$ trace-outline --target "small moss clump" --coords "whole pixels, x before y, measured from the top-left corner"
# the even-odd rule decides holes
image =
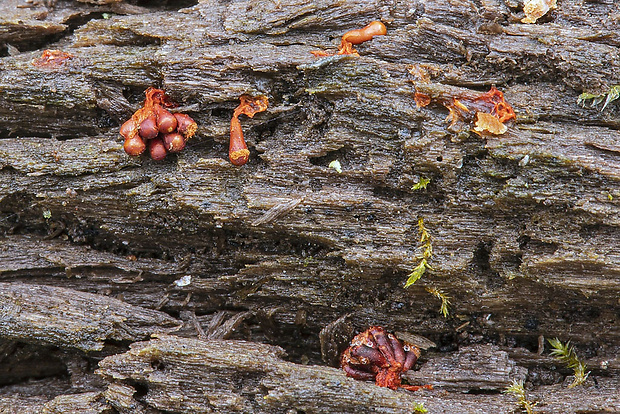
[[[595,94],[584,92],[578,96],[577,103],[585,107],[586,101],[592,100],[590,106],[591,107],[597,106],[604,101],[604,104],[600,111],[603,111],[611,103],[619,98],[620,98],[620,85],[614,85],[607,92],[600,94]]]
[[[427,410],[424,406],[424,403],[414,403],[414,405],[413,407],[414,413],[428,413],[428,408]]]
[[[428,184],[430,183],[430,179],[425,177],[420,177],[419,181],[411,187],[413,191],[421,189],[426,189]]]
[[[432,294],[436,297],[441,300],[441,305],[439,311],[446,319],[449,315],[449,311],[450,301],[449,302],[450,297],[448,296],[442,291],[438,289],[431,287],[426,287],[427,291]]]
[[[560,361],[566,364],[569,368],[573,369],[575,378],[569,386],[571,388],[585,383],[590,372],[586,372],[586,364],[579,360],[575,352],[574,347],[570,345],[570,340],[564,344],[557,338],[548,340],[548,341],[552,347],[551,355]]]
[[[418,264],[409,275],[404,287],[406,288],[412,285],[419,280],[426,271],[427,270],[432,270],[431,266],[428,263],[432,256],[432,247],[430,234],[429,234],[424,225],[424,221],[421,216],[418,220],[418,225],[420,237],[419,241],[421,244],[422,254]]]
[[[528,400],[525,393],[524,384],[524,380],[518,381],[513,379],[511,385],[506,388],[503,393],[507,394],[511,394],[517,397],[517,403],[521,409],[525,410],[529,414],[534,414],[534,408],[538,403],[533,403]]]

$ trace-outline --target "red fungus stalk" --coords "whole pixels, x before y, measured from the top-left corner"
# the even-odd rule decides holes
[[[234,112],[231,120],[230,131],[229,158],[232,164],[239,166],[244,165],[249,159],[249,151],[245,142],[241,125],[238,117],[242,114],[252,118],[256,113],[265,111],[268,106],[268,99],[265,95],[253,98],[248,95],[242,95],[240,98],[240,103]]]
[[[230,162],[237,166],[245,165],[249,159],[249,151],[245,142],[240,122],[236,116],[231,119],[230,130],[229,155]]]

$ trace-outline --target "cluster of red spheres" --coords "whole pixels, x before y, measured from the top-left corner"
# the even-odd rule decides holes
[[[148,148],[150,157],[154,160],[161,160],[165,158],[168,152],[175,153],[183,150],[188,139],[194,135],[197,129],[197,124],[192,118],[185,114],[179,113],[172,113],[166,109],[175,105],[168,98],[163,90],[152,88],[146,90],[146,97],[143,107],[136,111],[129,120],[120,127],[120,134],[125,138],[124,149],[127,154],[137,156],[141,154]]]

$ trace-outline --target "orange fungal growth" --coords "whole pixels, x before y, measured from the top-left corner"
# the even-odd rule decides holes
[[[414,96],[415,103],[418,108],[423,107],[429,105],[431,101],[431,97],[429,95],[422,93],[416,92]]]
[[[346,32],[342,37],[341,43],[348,42],[352,44],[360,44],[366,41],[370,40],[375,36],[381,35],[385,35],[387,32],[386,26],[382,22],[378,21],[373,21],[363,28],[361,29],[356,29]]]
[[[238,115],[243,114],[253,119],[254,114],[265,111],[268,106],[268,98],[263,95],[254,98],[247,95],[242,95],[240,98],[240,105],[236,108],[234,112],[233,117]]]
[[[240,166],[246,164],[249,159],[249,155],[250,153],[245,142],[240,122],[236,116],[231,119],[230,131],[229,156],[230,161],[233,165]]]
[[[184,149],[186,141],[184,137],[178,132],[174,132],[172,133],[166,134],[162,137],[165,149],[170,153],[174,153],[179,152]]]
[[[166,109],[175,106],[163,90],[150,87],[145,92],[146,97],[142,108],[138,109],[129,120],[122,124],[119,132],[125,140],[124,148],[126,153],[133,156],[140,155],[148,146],[150,155],[153,160],[163,160],[168,152],[180,152],[185,146],[186,141],[194,135],[197,129],[197,124],[192,118],[185,114],[177,113],[173,114]]]
[[[385,35],[387,32],[386,26],[380,21],[374,21],[360,29],[356,29],[346,32],[342,37],[340,47],[339,45],[337,55],[358,55],[357,51],[352,45],[356,45],[372,39],[375,36]],[[327,56],[331,56],[332,54],[322,51],[311,51],[312,54],[318,57]]]
[[[476,112],[476,120],[475,124],[474,131],[478,133],[487,132],[494,135],[499,135],[504,134],[507,130],[506,125],[499,120],[496,116],[483,112]]]
[[[385,328],[378,326],[372,326],[365,331],[355,336],[348,347],[341,356],[341,367],[349,377],[359,380],[374,380],[377,386],[393,389],[403,388],[410,391],[416,391],[422,389],[432,390],[433,386],[429,384],[418,386],[402,384],[402,373],[411,370],[421,354],[420,349],[414,344],[399,340],[393,333],[387,332]]]
[[[134,136],[127,138],[124,143],[124,149],[126,153],[133,156],[137,156],[141,154],[145,151],[146,147],[144,142],[138,135],[134,135]]]
[[[167,153],[166,149],[163,142],[161,138],[156,138],[149,141],[149,153],[152,159],[157,161],[162,160],[166,157]]]
[[[249,159],[249,151],[245,142],[241,125],[238,117],[242,114],[252,118],[256,113],[265,111],[268,106],[268,99],[265,95],[253,98],[248,95],[242,95],[240,98],[240,104],[234,111],[231,121],[230,129],[229,158],[232,164],[239,166],[244,165]]]
[[[449,111],[446,120],[450,122],[450,128],[454,128],[458,124],[462,125],[465,124],[474,125],[471,130],[481,135],[485,133],[489,133],[495,135],[502,135],[508,130],[504,123],[517,117],[510,104],[505,101],[503,93],[493,86],[488,92],[480,94],[472,93],[468,92],[447,94],[441,94],[433,97],[425,93],[425,89],[415,92],[414,99],[418,107],[423,107],[429,104],[432,100],[445,106]]]
[[[133,131],[135,130],[136,126],[134,121],[131,118],[124,123],[123,123],[119,131],[122,137],[126,139],[129,138]]]
[[[453,106],[458,109],[462,111],[469,112],[469,110],[467,106],[457,99],[453,99]]]
[[[70,53],[57,50],[52,50],[46,49],[39,58],[33,60],[32,64],[37,67],[54,69],[59,67],[65,63],[66,60],[76,57]]]
[[[526,17],[521,20],[522,23],[534,23],[540,18],[547,14],[551,9],[555,9],[557,6],[557,0],[525,0],[523,10],[526,16]]]
[[[177,121],[177,131],[181,134],[187,139],[191,138],[195,133],[197,129],[197,124],[192,118],[185,114],[179,113],[175,113],[174,116]]]
[[[154,107],[154,111],[157,118],[157,126],[160,133],[167,134],[171,133],[176,130],[177,126],[177,121],[174,115],[173,115],[167,110],[156,104]]]
[[[482,95],[475,99],[475,102],[479,103],[483,103],[493,105],[493,107],[490,112],[491,114],[496,116],[502,123],[507,121],[511,119],[515,119],[516,115],[512,107],[505,101],[503,93],[497,89],[493,85],[489,92]]]
[[[138,130],[140,137],[147,140],[155,138],[159,132],[157,126],[157,118],[153,113],[140,123],[139,130]]]

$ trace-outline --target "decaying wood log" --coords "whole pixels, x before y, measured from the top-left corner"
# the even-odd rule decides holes
[[[29,342],[36,341],[68,348],[75,348],[85,352],[103,350],[105,341],[134,341],[146,338],[152,333],[171,331],[178,327],[179,322],[164,313],[133,306],[119,300],[100,295],[47,286],[28,285],[19,283],[0,283],[0,301],[2,305],[0,316],[0,335],[4,338]]]
[[[414,393],[403,391],[397,392],[348,378],[338,369],[308,365],[300,365],[282,360],[283,351],[276,347],[240,341],[203,341],[163,335],[148,342],[135,343],[127,353],[111,356],[101,361],[99,373],[112,382],[106,393],[111,404],[121,412],[145,412],[150,407],[165,411],[186,413],[281,412],[291,409],[308,413],[356,413],[366,410],[379,413],[411,412],[416,403],[423,402],[430,412],[486,412],[490,406],[502,413],[510,413],[514,410],[502,403],[501,398],[470,394],[450,394],[439,390]],[[483,346],[474,346],[460,352],[459,358],[470,360],[456,365],[444,358],[431,367],[432,375],[441,376],[441,386],[456,387],[462,390],[479,388],[497,392],[504,388],[509,378],[523,375],[525,371],[499,373],[496,380],[487,379],[488,370],[506,369],[506,354]],[[620,409],[616,399],[601,395],[600,400],[572,401],[569,405],[563,400],[569,396],[557,389],[561,392],[549,396],[540,412],[562,412],[566,409],[589,411],[612,409]],[[127,404],[128,387],[132,387],[128,395],[137,393],[140,397]],[[493,400],[483,409],[478,408],[480,399]],[[612,392],[606,383],[601,387],[607,392]]]
[[[611,2],[563,1],[535,24],[523,24],[522,0],[381,1],[211,0],[173,2],[4,0],[0,6],[0,365],[0,411],[63,412],[311,412],[412,411],[413,403],[423,403],[430,412],[511,413],[518,409],[513,397],[501,393],[513,379],[525,379],[528,399],[539,402],[535,412],[619,412],[620,362],[620,124],[618,101],[605,101],[620,83],[618,6]],[[428,349],[406,378],[421,384],[434,383],[436,391],[411,394],[349,379],[333,367],[353,334],[377,324],[407,337],[423,336]],[[183,151],[160,162],[124,154],[118,127],[141,106],[146,88],[161,87],[198,123],[198,132]],[[446,121],[452,99],[481,96],[495,85],[517,113],[502,135],[474,132],[471,123]],[[251,154],[245,167],[231,166],[226,155],[231,116],[241,94],[268,96],[268,110],[241,121]],[[312,50],[335,51],[343,32],[381,19],[389,32],[357,46],[360,56],[313,57]],[[585,386],[567,388],[573,371],[549,356],[547,338],[569,339],[591,372]],[[420,263],[419,218],[432,237],[431,268],[411,288],[402,289],[408,274]],[[49,67],[32,64],[48,48],[69,53],[66,61]],[[437,313],[441,302],[425,288],[438,289],[450,298],[449,317]],[[418,108],[414,94],[428,96],[430,104]],[[431,179],[426,189],[412,188],[423,178]],[[177,336],[148,337],[175,328]],[[583,92],[599,98],[576,102]]]
[[[48,402],[43,402],[34,400],[28,401],[22,398],[5,399],[0,402],[0,408],[1,412],[9,414],[48,414],[71,413],[98,414],[111,414],[114,412],[112,407],[108,403],[104,401],[101,392],[90,392],[79,394],[61,395]]]
[[[514,361],[510,359],[507,353],[491,346],[479,346],[463,347],[449,358],[445,358],[434,360],[426,364],[419,370],[405,373],[404,377],[415,384],[419,377],[433,384],[439,388],[464,392],[491,391],[500,391],[508,387],[513,380],[522,381],[526,379],[527,369],[516,365]]]

